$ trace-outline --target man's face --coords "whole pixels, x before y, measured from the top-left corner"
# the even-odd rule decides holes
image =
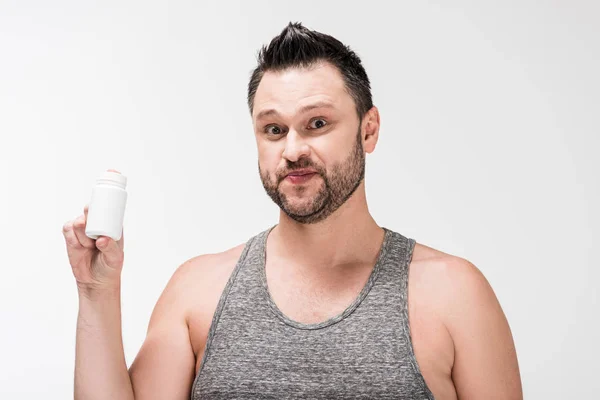
[[[314,223],[324,220],[341,206],[355,191],[363,179],[365,170],[365,154],[363,150],[360,123],[352,97],[345,90],[343,78],[336,68],[329,64],[325,63],[311,69],[291,69],[280,72],[266,72],[257,89],[252,117],[257,143],[259,172],[264,188],[273,201],[291,218],[302,223]]]

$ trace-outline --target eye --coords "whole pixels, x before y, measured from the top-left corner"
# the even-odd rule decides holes
[[[309,124],[310,129],[318,129],[322,128],[327,125],[327,121],[326,121],[322,118],[315,118],[317,119],[313,119]]]
[[[279,135],[284,132],[283,131],[279,126],[273,125],[269,125],[265,127],[264,132],[270,135]]]

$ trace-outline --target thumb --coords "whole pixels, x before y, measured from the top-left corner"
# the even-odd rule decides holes
[[[102,236],[96,240],[96,246],[102,254],[104,260],[107,265],[114,268],[119,268],[123,261],[123,252],[120,247],[116,241],[109,237]]]

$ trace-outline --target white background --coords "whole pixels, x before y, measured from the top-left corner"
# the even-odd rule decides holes
[[[143,342],[151,310],[175,268],[197,254],[226,250],[277,222],[278,210],[266,195],[258,178],[255,141],[244,97],[257,50],[293,20],[336,37],[360,54],[372,82],[374,100],[381,113],[380,141],[375,152],[367,157],[367,192],[370,209],[378,223],[436,248],[471,260],[490,281],[509,320],[516,344],[525,394],[528,399],[593,398],[600,392],[599,371],[599,217],[600,3],[595,1],[509,2],[452,1],[452,7],[424,2],[228,1],[224,2],[174,1],[0,1],[0,399],[72,399],[77,295],[61,231],[63,223],[80,215],[96,179],[106,168],[118,168],[129,180],[125,225],[126,257],[122,288],[124,345],[129,365]]]

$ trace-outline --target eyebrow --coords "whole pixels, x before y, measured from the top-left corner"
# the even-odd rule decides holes
[[[310,110],[318,108],[330,108],[335,109],[335,107],[332,103],[328,102],[318,102],[316,103],[310,104],[302,107],[299,111],[299,113],[304,113]],[[278,111],[274,109],[267,109],[261,111],[257,114],[256,119],[258,120],[265,117],[273,115],[279,115]]]

